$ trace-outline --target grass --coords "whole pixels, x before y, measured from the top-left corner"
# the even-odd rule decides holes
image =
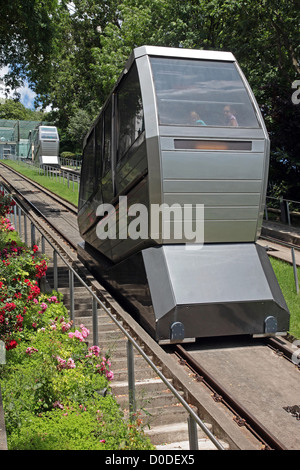
[[[285,299],[291,315],[290,320],[290,328],[289,333],[296,338],[300,338],[300,294],[297,294],[296,289],[293,270],[293,266],[287,263],[277,259],[271,257],[270,260],[279,284]],[[297,270],[298,276],[298,281],[300,278],[300,269],[298,266]]]
[[[65,184],[63,184],[61,177],[61,183],[54,178],[50,178],[43,174],[39,174],[39,170],[24,163],[16,161],[9,160],[5,160],[5,164],[9,166],[25,176],[41,185],[47,189],[58,195],[62,198],[73,204],[77,207],[78,205],[78,183],[74,181],[74,192],[73,189],[73,183],[71,180],[69,189],[65,179]]]

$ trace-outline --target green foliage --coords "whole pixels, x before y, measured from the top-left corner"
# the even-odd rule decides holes
[[[86,110],[78,109],[70,118],[68,127],[67,128],[67,135],[69,136],[70,140],[74,142],[79,150],[82,149],[83,144],[83,140],[89,129],[92,123],[90,114]]]
[[[300,49],[299,0],[212,0],[206,1],[192,0],[185,2],[178,0],[110,0],[103,2],[96,0],[75,0],[71,2],[52,0],[39,1],[35,0],[13,0],[1,7],[0,46],[4,63],[13,63],[11,79],[28,77],[43,106],[52,104],[54,110],[50,118],[55,120],[61,131],[63,149],[77,151],[80,144],[76,139],[85,132],[85,121],[92,122],[98,113],[132,49],[143,44],[232,51],[242,67],[262,110],[271,139],[271,166],[270,179],[271,185],[278,185],[283,178],[287,191],[285,196],[295,200],[298,191],[299,171],[299,106],[292,103],[292,83],[300,76],[299,53]]]
[[[291,316],[290,325],[290,329],[289,331],[291,335],[297,338],[300,338],[300,304],[299,293],[297,296],[293,271],[293,267],[289,264],[275,258],[270,258],[272,265],[281,289],[289,309]],[[297,270],[298,274],[298,280],[300,280],[300,269],[298,266]]]
[[[103,362],[103,353],[94,347],[88,349],[86,343],[79,341],[77,337],[68,335],[73,329],[66,328],[67,322],[63,306],[60,302],[51,313],[48,305],[48,326],[39,329],[15,349],[7,352],[7,364],[0,369],[1,386],[5,412],[9,450],[22,450],[47,450],[136,449],[148,449],[153,447],[138,426],[127,423],[119,407],[111,394],[105,394],[109,386],[106,372],[102,372],[98,364]],[[52,320],[55,314],[58,320]]]
[[[51,64],[51,53],[53,50],[53,40],[58,22],[57,14],[58,0],[28,0],[25,2],[21,0],[11,0],[8,2],[1,2],[0,9],[1,22],[0,25],[0,65],[10,65],[10,72],[7,78],[9,85],[13,88],[21,85],[23,79],[28,78],[30,82],[34,83],[37,79],[45,81]]]
[[[74,159],[76,158],[76,154],[72,152],[68,151],[63,151],[65,152],[60,153],[60,158],[65,159]]]
[[[90,331],[82,324],[76,330],[58,293],[53,292],[51,296],[41,293],[36,281],[43,277],[47,268],[44,258],[38,257],[38,248],[35,244],[31,249],[12,240],[0,245],[0,340],[5,342],[6,350],[6,363],[0,366],[0,379],[8,439],[9,450],[58,450],[149,449],[154,447],[139,428],[140,423],[128,424],[124,419],[123,414],[109,390],[109,382],[114,379],[109,355],[97,346],[88,347],[86,340]],[[0,200],[5,201],[4,216],[10,209],[10,200],[1,193]]]
[[[15,101],[11,99],[5,101],[5,103],[1,104],[0,109],[0,119],[16,120],[20,119],[21,120],[26,120],[27,118],[27,111],[24,105],[17,101]]]
[[[78,202],[78,184],[76,181],[74,184],[74,192],[73,189],[73,184],[71,181],[69,189],[67,185],[62,182],[56,181],[56,179],[51,179],[42,173],[41,175],[38,169],[25,166],[21,163],[17,161],[10,160],[6,160],[5,163],[18,171],[34,181],[58,195],[64,199],[77,206]]]
[[[58,409],[47,412],[40,416],[35,416],[26,421],[18,433],[14,432],[11,436],[9,441],[11,450],[133,450],[145,450],[153,448],[149,442],[142,434],[138,433],[134,425],[128,425],[122,418],[119,408],[114,399],[110,396],[104,398],[99,396],[89,400],[84,408],[74,404],[67,411]]]

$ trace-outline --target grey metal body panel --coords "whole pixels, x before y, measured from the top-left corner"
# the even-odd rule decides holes
[[[288,331],[289,313],[266,253],[255,242],[260,233],[263,217],[269,166],[269,138],[258,106],[251,90],[232,54],[228,53],[143,46],[134,50],[103,109],[112,101],[114,110],[112,114],[113,132],[111,168],[98,185],[99,189],[79,207],[78,222],[82,237],[86,243],[80,250],[82,259],[88,260],[88,267],[109,287],[119,300],[135,310],[141,323],[157,341],[172,340],[172,324],[183,325],[184,338],[245,334],[263,334],[267,332],[266,318],[270,316],[272,327],[277,331]],[[160,124],[159,103],[151,61],[153,56],[232,63],[236,68],[258,124],[253,127],[228,127]],[[99,240],[96,228],[108,220],[96,216],[97,207],[104,202],[112,204],[119,214],[119,197],[127,195],[127,206],[137,203],[143,204],[149,212],[153,205],[204,205],[204,245],[199,249],[187,249],[185,243],[192,240],[163,237],[163,224],[154,238],[149,217],[148,239],[121,239],[117,236],[113,239]],[[118,95],[133,65],[137,70],[143,106],[144,130],[139,142],[117,161],[117,133],[116,112],[118,104]],[[173,228],[177,228],[178,219],[174,217]],[[87,143],[94,126],[85,138]]]
[[[140,322],[157,341],[170,341],[170,328],[176,322],[182,323],[185,337],[190,339],[210,336],[253,335],[265,334],[265,322],[268,317],[273,317],[277,325],[276,332],[286,332],[289,326],[289,313],[284,299],[264,248],[254,244],[242,244],[209,244],[202,247],[186,247],[182,245],[166,245],[148,248],[115,265],[105,261],[98,252],[87,246],[79,247],[79,256],[89,267],[99,279],[126,308],[134,309]]]
[[[131,66],[136,62],[144,110],[145,142],[135,154],[127,156],[116,165],[116,155],[112,155],[112,172],[107,175],[112,181],[114,192],[111,200],[103,201],[112,203],[118,207],[118,196],[126,195],[130,201],[130,184],[138,174],[147,173],[148,182],[145,194],[139,192],[140,200],[133,201],[143,203],[148,210],[155,204],[181,205],[190,204],[204,204],[204,243],[241,242],[255,242],[261,230],[268,173],[269,140],[261,114],[247,81],[240,70],[232,54],[215,51],[207,51],[143,46],[133,51],[111,95],[112,102],[117,103],[116,95]],[[206,127],[159,125],[155,85],[149,58],[154,57],[171,57],[198,60],[230,62],[235,64],[255,110],[259,125],[255,128]],[[252,149],[247,151],[235,150],[201,150],[175,149],[175,139],[186,141],[194,140],[250,142]],[[83,237],[91,244],[95,242],[98,249],[115,262],[125,259],[135,248],[131,240],[111,240],[100,243],[95,240],[95,233],[87,234]],[[89,201],[86,208],[79,208],[79,225],[83,233],[89,223],[95,232],[95,221],[91,213],[96,210],[93,201]],[[163,237],[162,225],[154,240],[150,222],[148,246],[167,242]],[[168,243],[183,243],[192,241],[183,236],[180,240],[169,238]],[[146,244],[140,240],[135,245],[137,251]],[[102,195],[107,186],[104,182]]]

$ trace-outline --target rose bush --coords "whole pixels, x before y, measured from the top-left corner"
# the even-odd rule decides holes
[[[20,245],[16,241],[7,242],[0,251],[0,340],[4,341],[7,350],[17,346],[18,342],[22,340],[28,329],[37,328],[43,321],[41,313],[43,312],[42,308],[40,304],[43,300],[39,285],[39,280],[45,276],[47,268],[46,260],[37,254],[39,248],[34,245],[33,249]]]
[[[2,189],[0,192],[0,217],[4,217],[11,212],[13,207],[16,205],[14,200],[13,200],[9,194],[5,194],[5,193]]]
[[[0,190],[0,231],[1,235],[0,242],[0,340],[4,342],[7,350],[15,348],[21,340],[25,338],[28,330],[38,327],[43,321],[41,317],[42,310],[38,303],[44,299],[40,298],[39,280],[46,275],[47,268],[46,258],[42,256],[38,253],[38,248],[35,244],[31,249],[27,247],[22,243],[16,241],[16,234],[13,240],[10,235],[14,229],[7,217],[15,203],[10,196]]]

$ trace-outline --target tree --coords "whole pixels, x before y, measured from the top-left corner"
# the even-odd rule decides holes
[[[293,81],[300,78],[299,54],[300,50],[300,0],[294,0],[74,0],[70,3],[66,0],[12,0],[0,8],[2,18],[0,26],[0,50],[3,64],[11,64],[11,80],[27,77],[43,106],[53,104],[52,117],[65,134],[81,109],[91,121],[99,111],[133,48],[144,44],[203,49],[226,50],[233,52],[242,68],[254,92],[264,116],[271,139],[271,163],[270,180],[274,186],[283,180],[287,189],[286,197],[294,193],[295,182],[299,176],[299,143],[295,136],[299,134],[299,105],[293,104],[291,100]]]
[[[69,124],[67,128],[67,137],[69,137],[71,142],[74,142],[77,151],[82,149],[83,140],[89,129],[92,123],[90,115],[86,110],[78,109],[70,119]]]
[[[47,116],[40,111],[34,111],[26,108],[23,104],[16,100],[11,99],[7,99],[3,104],[0,104],[0,119],[15,120],[35,120],[40,121],[47,120]]]
[[[26,78],[33,83],[46,77],[51,65],[51,58],[53,45],[53,41],[56,31],[58,7],[59,3],[58,0],[26,0],[26,2],[19,0],[11,0],[8,2],[1,2],[0,7],[0,66],[9,65],[10,71],[6,78],[7,83],[13,88],[21,85],[23,80]]]

